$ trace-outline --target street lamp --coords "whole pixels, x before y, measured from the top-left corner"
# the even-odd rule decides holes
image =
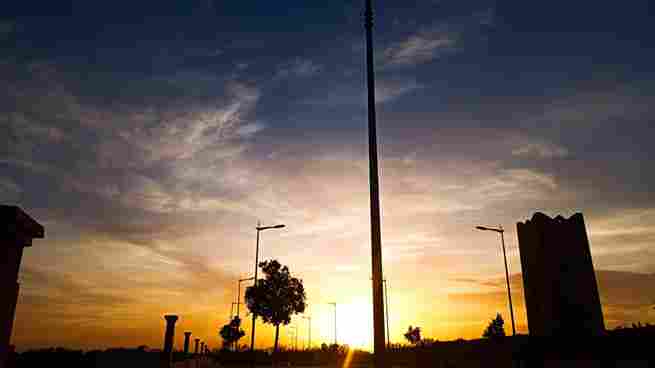
[[[289,326],[289,332],[293,331],[293,334],[291,338],[290,345],[296,352],[298,349],[298,327],[294,325],[295,326]]]
[[[237,302],[236,304],[237,306],[237,317],[241,318],[240,317],[240,312],[239,307],[241,303],[240,300],[241,297],[240,288],[241,283],[247,281],[254,280],[254,277],[248,277],[250,278],[239,279],[238,282]]]
[[[333,306],[334,308],[334,344],[337,345],[337,303],[335,302],[331,302],[327,304],[329,304]]]
[[[259,246],[260,232],[266,230],[271,229],[275,229],[284,228],[286,225],[281,224],[270,226],[262,226],[258,223],[256,227],[257,234],[256,237],[256,252],[255,267],[255,271],[253,279],[253,287],[256,286],[258,270],[259,256]],[[252,312],[252,317],[251,340],[251,345],[250,349],[252,356],[252,365],[254,368],[255,362],[254,346],[255,340],[255,329],[256,313]]]
[[[254,277],[248,277],[250,278],[239,279],[238,282],[238,288],[236,300],[238,301],[232,303],[232,309],[236,304],[236,315],[239,319],[240,321],[240,304],[242,304],[240,300],[241,295],[240,290],[240,286],[242,282],[249,281],[254,279]],[[236,345],[238,344],[235,340],[234,344],[234,348],[236,352],[238,346]],[[230,320],[231,321],[233,317],[233,313],[231,309],[231,313]]]
[[[302,318],[308,320],[308,340],[307,349],[310,350],[311,348],[311,326],[312,328],[311,321],[312,320],[311,315],[309,316],[302,316]]]
[[[512,335],[515,336],[515,325],[511,293],[508,266],[505,247],[504,236],[504,230],[501,225],[497,228],[494,228],[482,226],[476,226],[476,229],[484,231],[491,231],[496,232],[500,234],[504,260],[506,278],[507,288],[509,303],[510,312],[512,327]]]

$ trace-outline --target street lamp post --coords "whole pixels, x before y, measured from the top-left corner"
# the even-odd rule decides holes
[[[330,302],[332,303],[327,303],[334,307],[334,344],[337,345],[337,303],[335,302]]]
[[[240,286],[242,282],[249,281],[254,279],[254,277],[248,277],[250,278],[239,279],[238,282],[237,302],[236,304],[237,306],[237,317],[240,318],[240,312],[239,307],[241,303],[240,301],[241,295],[240,290]]]
[[[298,343],[299,331],[298,326],[294,326],[294,342],[295,348],[294,346],[295,351],[298,351]]]
[[[389,349],[390,345],[389,323],[389,304],[388,299],[387,280],[383,278],[384,288],[385,304],[386,308],[385,312],[386,324],[387,345],[387,349]]]
[[[308,320],[308,340],[307,349],[310,350],[311,348],[311,327],[312,329],[311,320],[312,320],[311,315],[309,316],[302,316],[302,318]]]
[[[255,271],[253,279],[253,287],[256,286],[258,270],[259,256],[259,246],[260,232],[265,230],[272,229],[284,228],[286,226],[282,224],[271,226],[262,226],[258,223],[256,230],[257,231],[256,238],[256,252],[255,267]],[[252,315],[251,340],[251,345],[250,349],[252,356],[252,366],[255,367],[255,355],[254,351],[255,335],[255,329],[256,313],[253,312]]]
[[[288,338],[289,336],[289,347],[293,349],[297,350],[297,340],[298,330],[297,326],[288,326],[289,330],[287,333]]]
[[[229,319],[229,321],[233,321],[232,320],[235,315],[234,313],[235,305],[237,306],[237,311],[238,309],[238,304],[241,304],[238,302],[232,302],[231,305],[231,309]]]
[[[236,311],[237,311],[236,315],[240,322],[241,324],[240,317],[240,304],[242,304],[240,300],[241,297],[240,286],[242,282],[249,281],[254,279],[254,277],[248,277],[250,278],[239,279],[238,282],[237,300],[236,305]],[[234,345],[235,351],[238,350],[238,342],[235,342]]]
[[[501,237],[501,241],[504,260],[507,289],[509,304],[510,314],[512,326],[512,335],[514,336],[516,332],[515,329],[515,323],[513,309],[511,293],[509,276],[505,245],[504,238],[504,230],[502,226],[497,227],[499,228],[494,228],[482,226],[476,226],[476,229],[484,231],[491,231],[499,233]]]

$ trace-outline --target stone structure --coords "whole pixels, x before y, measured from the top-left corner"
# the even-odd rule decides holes
[[[199,343],[201,344],[200,351],[201,354],[204,354],[205,347],[205,343],[203,342]]]
[[[5,367],[12,331],[17,299],[19,291],[18,276],[24,247],[32,246],[32,239],[44,237],[44,228],[17,206],[0,205],[0,306],[0,368]]]
[[[162,359],[164,362],[164,366],[170,365],[172,357],[174,338],[175,324],[178,320],[178,316],[174,315],[165,315],[164,317],[166,321],[166,328],[165,335],[164,346],[162,354]]]
[[[198,354],[199,352],[199,347],[200,339],[197,338],[193,341],[195,341],[195,345],[194,354]]]
[[[184,342],[184,353],[187,354],[189,353],[189,347],[191,332],[184,332],[185,339]]]
[[[568,219],[558,216],[553,219],[541,213],[535,213],[531,220],[517,224],[517,232],[518,236],[529,331],[533,336],[595,336],[603,334],[605,330],[599,295],[583,215],[579,212]]]

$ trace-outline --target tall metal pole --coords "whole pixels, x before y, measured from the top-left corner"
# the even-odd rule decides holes
[[[237,318],[240,318],[240,308],[239,310],[240,302],[240,297],[241,295],[240,290],[241,280],[239,280],[238,283],[237,304]]]
[[[384,286],[385,303],[386,307],[385,313],[386,321],[386,325],[387,349],[389,349],[390,345],[389,321],[389,304],[388,299],[387,280],[383,278]]]
[[[335,302],[331,302],[333,303],[328,303],[334,306],[334,344],[337,345],[337,303]]]
[[[514,317],[512,300],[511,293],[509,276],[507,259],[506,254],[504,238],[504,231],[501,225],[500,227],[501,241],[502,245],[504,260],[506,277],[508,297],[509,301],[510,312],[512,327],[512,333],[513,337],[516,334]]]
[[[242,282],[252,280],[255,278],[253,277],[248,277],[250,278],[240,279],[239,278],[238,283],[237,302],[237,317],[241,318],[240,317],[240,312],[239,307],[241,303],[240,301],[241,295],[240,290],[240,286]]]
[[[504,230],[501,224],[499,227],[495,228],[483,226],[476,226],[476,229],[484,231],[491,231],[495,232],[500,233],[501,237],[501,242],[503,253],[504,262],[508,296],[510,313],[512,325],[512,335],[515,336],[515,323],[513,310],[513,306],[511,294],[508,266],[504,238]]]
[[[312,350],[311,349],[311,335],[312,325],[311,320],[312,320],[311,316],[309,317],[308,318],[308,322],[309,326],[308,331],[308,349]]]
[[[234,313],[235,305],[237,305],[237,309],[238,311],[238,306],[239,302],[232,302],[231,310],[229,318],[229,321],[233,321],[232,320],[235,315]]]
[[[262,227],[259,221],[256,228],[257,233],[256,244],[255,272],[253,278],[253,287],[256,287],[258,270],[259,246],[260,235],[260,231],[271,229],[275,229],[284,228],[286,225],[280,224],[272,226],[268,226]],[[256,314],[253,310],[252,315],[251,343],[250,349],[252,358],[251,362],[251,366],[254,367],[256,362],[256,357],[254,349],[255,337],[255,328]]]
[[[251,344],[250,349],[252,357],[251,366],[254,367],[256,358],[254,349],[255,337],[255,329],[256,313],[252,312],[251,338]],[[256,254],[255,269],[254,276],[253,287],[256,287],[258,270],[258,263],[259,247],[260,229],[260,225],[259,221],[257,226],[256,247]]]
[[[235,304],[236,306],[237,313],[236,315],[239,319],[240,321],[239,312],[239,305],[241,304],[239,300],[239,297],[237,296],[237,302],[232,302],[231,314],[228,323],[231,324],[234,317],[235,316],[233,312],[234,308]],[[233,350],[236,351],[238,347],[238,342],[234,340],[233,346]],[[240,290],[239,290],[237,295],[241,295],[240,294]]]
[[[289,326],[289,330],[287,335],[289,338],[289,347],[295,351],[297,351],[298,339],[298,327],[296,326]]]
[[[368,105],[368,122],[369,156],[370,204],[371,229],[372,262],[373,316],[374,338],[374,354],[375,368],[382,368],[387,365],[384,358],[385,346],[385,327],[382,276],[382,263],[380,214],[378,163],[375,100],[375,85],[373,39],[372,33],[373,25],[373,19],[372,0],[366,0],[365,19],[366,43],[367,79]]]
[[[302,318],[307,320],[308,322],[308,337],[307,350],[310,350],[311,348],[311,327],[312,329],[311,320],[312,320],[311,315],[309,316],[303,316]]]

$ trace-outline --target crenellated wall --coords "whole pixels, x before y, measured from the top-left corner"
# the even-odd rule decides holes
[[[601,335],[605,332],[604,323],[596,279],[583,214],[577,213],[568,219],[559,216],[551,218],[541,213],[535,213],[530,221],[516,223],[517,227],[529,331],[532,336],[568,336],[572,335],[589,336]]]

